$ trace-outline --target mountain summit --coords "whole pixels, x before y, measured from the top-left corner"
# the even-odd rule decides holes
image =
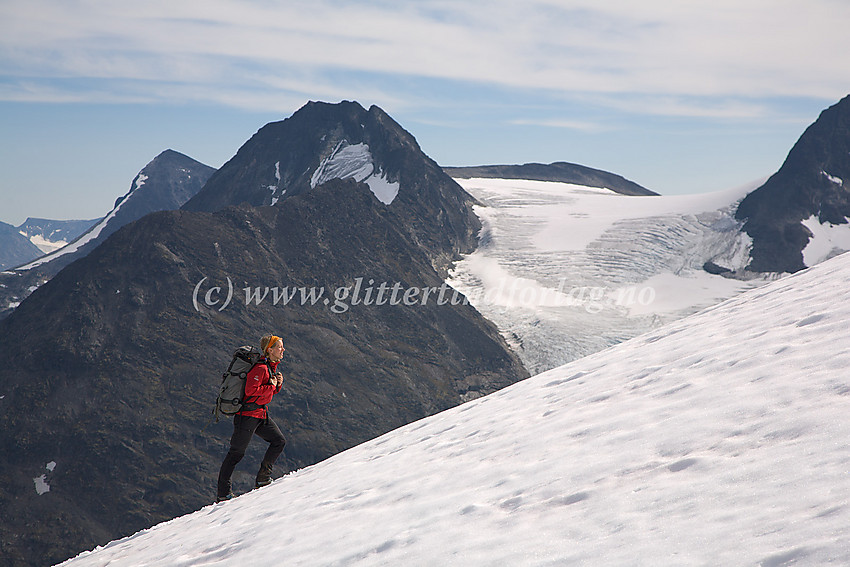
[[[480,223],[470,207],[475,201],[432,160],[424,154],[415,139],[379,107],[371,106],[367,112],[359,103],[346,101],[337,104],[310,102],[285,120],[267,124],[240,148],[235,156],[213,175],[201,191],[184,205],[184,210],[213,212],[227,206],[242,204],[283,206],[287,199],[304,194],[332,179],[350,179],[367,184],[370,190],[388,211],[398,219],[397,225],[428,253],[441,274],[458,253],[470,252],[475,246]]]
[[[745,222],[743,229],[753,240],[749,270],[759,272],[795,272],[815,264],[839,252],[850,249],[850,229],[847,225],[850,214],[850,95],[823,111],[815,122],[809,126],[791,150],[781,168],[760,187],[745,198],[738,207],[736,217]],[[815,235],[827,236],[818,240],[829,240],[834,227],[839,227],[837,242],[819,251],[806,250]]]
[[[110,212],[103,218],[90,224],[90,228],[66,245],[49,253],[30,257],[30,261],[13,270],[0,273],[0,318],[6,316],[13,310],[35,289],[51,278],[71,262],[88,254],[119,228],[152,212],[178,209],[204,185],[214,169],[173,150],[165,150],[148,163],[133,179],[128,192],[116,200]]]
[[[112,209],[104,218],[68,245],[17,269],[26,270],[57,261],[50,271],[55,273],[71,261],[87,254],[107,237],[125,225],[155,211],[178,209],[197,193],[215,170],[180,153],[170,149],[162,152],[147,164],[136,176],[131,183],[130,190],[123,196],[116,199]]]

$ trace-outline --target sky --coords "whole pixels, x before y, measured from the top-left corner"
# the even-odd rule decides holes
[[[220,167],[265,123],[284,119],[309,101],[356,100],[364,106],[379,105],[416,137],[424,152],[444,166],[566,161],[615,172],[662,194],[708,192],[742,185],[776,172],[796,140],[821,111],[850,93],[850,58],[845,57],[845,23],[850,20],[850,3],[841,0],[694,0],[685,3],[668,0],[528,0],[524,1],[420,0],[241,0],[116,2],[73,0],[3,0],[0,4],[0,220],[17,226],[30,216],[59,219],[102,217],[128,189],[135,174],[164,149],[174,149],[213,167]]]

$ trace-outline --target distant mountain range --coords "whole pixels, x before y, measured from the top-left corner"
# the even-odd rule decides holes
[[[0,222],[0,269],[5,269],[21,265],[62,247],[78,237],[101,219],[85,220],[55,220],[35,218],[27,218],[25,222],[17,227]]]
[[[19,228],[7,223],[0,222],[0,269],[4,269],[15,266],[33,259],[45,253],[20,232]]]
[[[85,255],[106,238],[123,226],[152,212],[163,210],[174,210],[179,208],[201,189],[215,170],[173,150],[166,150],[153,159],[133,180],[129,192],[116,200],[111,211],[87,231],[68,245],[16,269],[25,270],[53,264],[50,269],[54,273],[73,260]]]
[[[658,194],[618,175],[604,171],[576,164],[564,162],[555,162],[550,164],[529,163],[521,165],[493,165],[458,167],[444,167],[444,171],[456,178],[485,178],[518,179],[561,182],[583,186],[609,189],[615,192],[627,195],[656,195]]]
[[[18,227],[19,231],[45,253],[49,253],[63,247],[76,239],[97,223],[101,221],[102,217],[97,219],[85,220],[56,220],[36,218],[28,218],[23,224]]]

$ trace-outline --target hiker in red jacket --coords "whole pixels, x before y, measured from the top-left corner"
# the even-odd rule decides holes
[[[249,372],[246,378],[245,393],[246,402],[241,409],[234,417],[234,430],[230,443],[230,447],[220,469],[217,490],[217,502],[233,498],[234,494],[231,489],[231,476],[236,466],[243,457],[250,441],[254,434],[268,442],[269,446],[260,465],[256,478],[255,489],[270,484],[273,465],[282,452],[286,441],[280,429],[268,415],[266,406],[280,390],[283,383],[283,375],[276,370],[284,352],[283,339],[274,335],[267,335],[261,338],[260,346],[264,356]]]

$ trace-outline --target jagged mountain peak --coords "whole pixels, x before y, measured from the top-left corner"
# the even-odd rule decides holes
[[[46,254],[30,256],[22,266],[19,261],[14,272],[0,274],[0,317],[6,316],[37,288],[75,260],[87,255],[108,237],[126,224],[137,220],[152,212],[178,209],[204,185],[215,169],[169,148],[153,158],[131,181],[129,191],[117,198],[111,210],[103,217],[92,224],[69,243]]]
[[[400,225],[428,254],[441,274],[458,253],[472,251],[480,223],[470,207],[475,201],[430,158],[423,152],[414,137],[376,105],[367,110],[357,102],[345,101],[339,103],[310,102],[285,120],[266,124],[239,149],[235,156],[213,175],[201,191],[184,205],[184,210],[212,212],[244,203],[255,206],[281,206],[291,197],[303,194],[333,179],[350,178],[368,185],[376,199],[396,215]]]
[[[752,259],[748,269],[759,272],[795,272],[848,248],[842,244],[823,251],[826,256],[805,253],[815,232],[820,232],[822,227],[845,225],[850,214],[850,95],[823,111],[815,122],[808,127],[792,148],[781,168],[760,187],[745,198],[738,207],[736,217],[745,222],[743,229],[753,238]]]
[[[373,105],[367,110],[357,102],[345,101],[338,103],[310,102],[284,120],[266,124],[238,150],[237,154],[223,166],[200,193],[186,204],[185,209],[212,211],[246,202],[254,206],[273,205],[280,201],[305,192],[330,179],[352,177],[371,186],[379,183],[395,185],[397,193],[401,165],[392,153],[422,153],[415,139],[378,107]],[[393,198],[380,199],[389,205]]]
[[[215,170],[190,157],[171,149],[166,149],[150,161],[133,180],[129,194],[144,186],[144,193],[154,192],[161,198],[160,203],[164,209],[175,209],[179,208],[198,191],[198,183],[201,187]],[[160,178],[164,182],[160,184],[147,183],[155,176]]]
[[[156,156],[134,177],[127,193],[117,198],[111,211],[97,223],[71,243],[18,269],[27,270],[38,267],[45,268],[50,275],[54,274],[71,261],[87,254],[107,237],[125,225],[155,211],[179,209],[183,204],[201,189],[215,169],[171,149],[167,149]]]

